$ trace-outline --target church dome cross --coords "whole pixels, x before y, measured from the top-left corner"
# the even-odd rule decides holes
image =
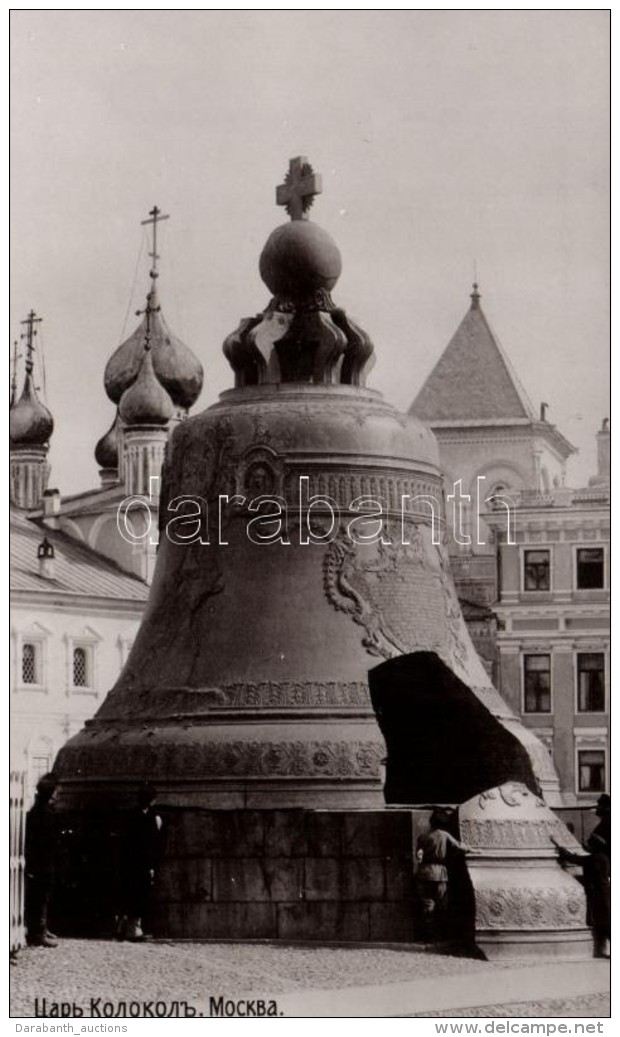
[[[153,281],[158,277],[157,266],[157,262],[160,257],[157,251],[157,227],[158,223],[169,219],[169,215],[163,214],[156,204],[149,213],[149,218],[140,222],[142,226],[152,225],[152,251],[148,254],[153,261],[151,270],[149,275]]]
[[[26,319],[20,323],[26,326],[26,332],[21,335],[21,338],[26,340],[26,356],[25,365],[27,374],[32,374],[34,366],[33,357],[35,347],[34,344],[34,339],[37,334],[35,325],[42,322],[42,318],[36,316],[35,311],[31,310]]]
[[[18,353],[18,342],[14,341],[13,345],[12,364],[12,371],[10,387],[10,408],[14,406],[17,396],[17,368],[18,360],[21,359],[21,354]]]
[[[147,218],[140,223],[149,229],[150,247],[148,254],[151,260],[149,273],[150,283],[145,307],[135,312],[142,320],[129,337],[119,345],[107,363],[104,376],[105,389],[110,399],[118,405],[123,395],[136,379],[142,363],[144,352],[152,351],[152,363],[155,375],[172,400],[175,406],[185,413],[195,402],[203,386],[203,369],[199,360],[168,327],[159,306],[157,286],[159,253],[158,244],[159,225],[170,218],[154,205]]]

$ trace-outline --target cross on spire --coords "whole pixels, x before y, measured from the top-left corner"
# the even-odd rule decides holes
[[[26,339],[26,355],[25,366],[27,374],[31,374],[34,366],[33,360],[34,346],[34,337],[38,334],[34,324],[42,323],[42,318],[36,316],[35,311],[31,310],[26,319],[20,323],[26,326],[26,332],[19,337]]]
[[[13,345],[12,366],[12,373],[10,391],[10,406],[12,407],[15,401],[17,389],[17,362],[20,357],[21,359],[21,354],[18,354],[18,342],[14,341]]]
[[[285,183],[276,187],[276,204],[284,207],[292,220],[307,219],[307,211],[313,203],[314,196],[322,192],[322,178],[320,174],[315,174],[305,156],[299,156],[289,161],[289,169],[285,177]]]
[[[152,252],[149,252],[149,255],[153,260],[152,268],[150,272],[150,276],[153,280],[158,277],[157,268],[157,261],[160,257],[157,252],[157,224],[165,220],[169,219],[169,215],[163,215],[160,209],[155,205],[149,213],[149,219],[141,221],[141,225],[152,225],[153,231],[152,230],[153,239]]]
[[[146,315],[146,324],[144,340],[144,347],[145,351],[150,351],[151,323],[151,316],[160,311],[160,305],[152,306],[151,303],[154,292],[149,292],[147,295],[146,305],[144,309],[136,311],[136,316]]]

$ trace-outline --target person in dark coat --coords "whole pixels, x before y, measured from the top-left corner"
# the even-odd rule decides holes
[[[602,794],[597,802],[596,813],[600,820],[584,844],[585,852],[576,853],[569,850],[553,839],[563,862],[581,864],[583,869],[583,884],[586,891],[588,911],[588,921],[593,930],[595,956],[608,958],[610,954],[611,924],[611,802],[609,794]]]
[[[595,953],[602,957],[610,957],[611,921],[611,800],[609,795],[604,794],[599,797],[596,808],[596,812],[599,822],[585,843],[585,848],[590,852],[590,859],[584,870],[586,879],[591,920],[595,942]]]
[[[446,935],[445,929],[448,899],[450,855],[455,852],[466,853],[470,848],[456,839],[447,830],[448,820],[440,811],[434,810],[429,820],[430,830],[419,837],[416,844],[416,856],[417,866],[415,878],[421,913],[422,931],[426,939],[439,939]]]
[[[149,909],[155,877],[160,855],[162,822],[153,805],[156,798],[156,790],[148,784],[139,789],[138,804],[129,814],[125,834],[121,867],[121,880],[123,908],[117,931],[118,938],[139,942],[145,938],[143,927]]]
[[[35,802],[27,814],[25,832],[25,911],[27,940],[30,945],[52,948],[57,946],[57,939],[48,927],[48,912],[54,877],[54,867],[56,851],[57,831],[54,803],[56,795],[57,780],[51,772],[40,779],[36,788]]]

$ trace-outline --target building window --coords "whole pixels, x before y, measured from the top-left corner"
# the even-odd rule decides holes
[[[89,688],[91,686],[90,663],[89,651],[83,647],[76,647],[73,651],[73,687]]]
[[[605,791],[605,749],[600,749],[577,750],[578,772],[578,792],[599,793]]]
[[[22,684],[37,684],[40,682],[39,677],[39,655],[37,650],[38,646],[32,642],[25,642],[22,647]]]
[[[605,665],[603,653],[591,653],[577,653],[577,706],[578,712],[605,712]]]
[[[550,655],[524,655],[524,713],[551,713],[551,686]]]
[[[550,554],[549,550],[528,550],[524,552],[524,591],[550,591]]]
[[[89,627],[84,627],[82,631],[72,634],[65,635],[66,653],[66,694],[79,693],[97,694],[98,680],[98,661],[96,653],[98,643],[103,639],[96,631]]]
[[[579,548],[577,552],[576,572],[577,580],[576,585],[578,589],[604,589],[604,548]]]

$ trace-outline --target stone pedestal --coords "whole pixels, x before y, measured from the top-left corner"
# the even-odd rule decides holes
[[[304,940],[322,942],[412,942],[416,937],[413,855],[418,831],[425,825],[427,812],[400,810],[210,810],[197,807],[176,808],[163,802],[157,808],[163,820],[162,857],[154,891],[150,927],[156,937],[210,940],[233,939]],[[63,853],[64,881],[56,896],[53,923],[60,935],[112,936],[119,904],[123,898],[122,872],[123,831],[131,816],[112,809],[92,814],[87,821],[80,814],[66,815],[66,829],[73,831]]]
[[[558,864],[558,856],[552,837],[571,850],[579,850],[579,845],[559,819],[521,783],[508,783],[474,796],[459,808],[460,837],[476,852],[466,860],[475,897],[475,941],[487,958],[553,955],[563,959],[592,957],[592,937],[586,922],[586,897],[582,885]]]
[[[339,941],[411,941],[414,936],[412,850],[413,831],[411,814],[406,811],[317,811],[305,810],[217,811],[185,810],[167,815],[166,857],[159,877],[155,918],[158,935],[173,937]]]

